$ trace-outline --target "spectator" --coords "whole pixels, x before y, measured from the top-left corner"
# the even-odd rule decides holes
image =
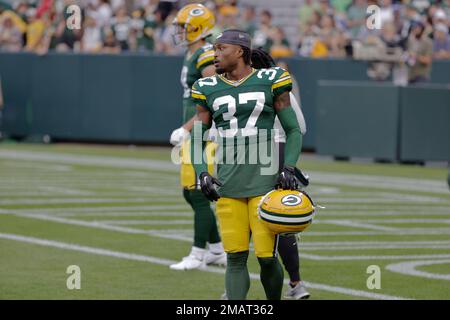
[[[272,14],[267,10],[263,10],[260,14],[260,19],[258,28],[255,32],[253,40],[253,45],[256,47],[261,47],[264,51],[269,52],[272,45],[272,41],[271,36],[273,30],[272,21]]]
[[[172,7],[172,3],[168,2],[161,2],[155,11],[155,20],[156,26],[154,31],[155,47],[155,52],[159,53],[168,54],[176,54],[180,50],[174,46],[172,35],[174,34],[172,22],[175,16],[171,15]]]
[[[328,56],[328,48],[318,37],[313,24],[309,23],[306,28],[299,44],[299,55],[307,57],[320,58]]]
[[[96,21],[93,17],[88,15],[85,20],[84,24],[83,35],[81,42],[81,51],[91,53],[99,52],[102,48],[102,39],[101,30]]]
[[[434,29],[433,52],[433,57],[436,59],[450,59],[450,42],[449,29],[445,24],[441,24],[441,23],[436,25]]]
[[[144,17],[145,11],[144,9],[139,9],[132,12],[131,29],[131,35],[130,44],[131,50],[136,51],[144,52],[153,51],[154,47],[153,32],[153,28],[155,27],[153,19],[149,21]]]
[[[44,22],[41,19],[37,18],[36,9],[30,8],[27,12],[27,20],[28,26],[27,24],[26,39],[26,44],[25,49],[28,51],[35,51],[41,40],[44,34],[45,28]]]
[[[352,3],[352,0],[331,0],[331,5],[335,8],[337,13],[345,13],[349,7]]]
[[[321,17],[320,25],[319,38],[323,44],[327,47],[328,56],[337,57],[341,57],[345,56],[344,43],[344,39],[343,35],[340,31],[336,29],[336,26],[333,15],[325,15]]]
[[[19,29],[14,23],[10,16],[6,16],[2,19],[0,19],[0,50],[3,51],[16,52],[21,50],[22,46],[22,33]]]
[[[425,82],[429,80],[431,69],[433,50],[433,44],[430,38],[424,33],[425,27],[422,22],[417,22],[412,25],[411,33],[408,39],[407,47],[409,58],[408,60],[409,70],[408,78],[410,83]]]
[[[38,54],[42,55],[46,54],[49,50],[52,44],[52,40],[54,39],[55,30],[55,26],[52,23],[52,13],[53,9],[49,8],[49,10],[45,10],[43,15],[42,15],[41,19],[44,25],[44,32],[42,37],[41,38],[34,51]]]
[[[335,10],[333,8],[330,4],[329,0],[319,0],[319,6],[317,10],[320,14],[321,16],[326,15],[333,15],[335,14]]]
[[[299,15],[300,33],[304,33],[307,28],[308,24],[311,23],[311,19],[313,15],[319,8],[318,4],[315,1],[311,0],[305,0],[302,5],[300,5],[299,11]]]
[[[275,27],[272,33],[272,45],[270,50],[270,54],[274,59],[288,57],[292,56],[293,54],[292,49],[291,51],[289,43],[285,35],[283,29],[280,27]]]
[[[115,37],[114,33],[111,28],[105,28],[104,33],[104,39],[102,48],[101,52],[106,53],[119,53],[121,52],[121,48],[119,43]]]
[[[121,48],[121,51],[125,51],[129,50],[128,39],[130,35],[131,23],[130,19],[127,15],[126,8],[123,6],[117,9],[115,16],[111,20],[111,27],[117,41],[118,41]]]
[[[111,17],[112,19],[113,11],[109,3],[109,0],[99,0],[100,2],[101,3],[97,7],[93,9],[93,12],[89,12],[90,15],[96,20],[97,24],[98,27],[102,29],[104,27],[109,26],[110,21]]]
[[[382,28],[386,23],[392,23],[394,20],[394,11],[392,3],[392,0],[381,0],[380,2],[381,6],[380,11],[380,16]]]
[[[241,28],[247,32],[252,37],[253,37],[257,28],[257,25],[255,21],[256,19],[256,15],[255,8],[251,6],[246,6],[243,11],[242,18]]]
[[[433,25],[439,24],[440,23],[447,24],[449,23],[449,19],[448,21],[447,16],[444,10],[440,8],[439,8],[434,12],[433,16],[433,20],[432,18]]]
[[[349,8],[347,13],[348,19],[347,25],[349,29],[350,34],[352,38],[357,38],[359,35],[362,29],[366,27],[366,20],[367,0],[354,0],[352,5]]]

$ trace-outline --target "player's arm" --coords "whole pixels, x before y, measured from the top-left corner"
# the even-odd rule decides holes
[[[297,189],[298,185],[296,174],[296,169],[295,167],[301,153],[302,137],[298,121],[295,113],[291,105],[291,101],[289,91],[284,91],[284,92],[276,96],[274,100],[274,107],[281,124],[286,134],[285,157],[285,162],[277,182],[283,189]]]
[[[211,50],[206,52],[202,54],[197,65],[197,67],[201,72],[202,77],[207,77],[215,75],[215,68],[213,64],[213,58],[214,52]],[[180,144],[184,139],[188,137],[191,131],[196,120],[196,115],[195,115],[179,128],[172,132],[170,140],[171,144],[176,145]]]
[[[202,75],[202,77],[206,77],[213,76],[215,73],[215,69],[214,65],[209,65],[203,69],[201,73]],[[194,122],[197,118],[197,115],[195,115],[185,123],[182,127],[184,129],[188,132],[191,132],[192,128],[193,128]]]
[[[205,133],[211,126],[211,113],[201,105],[197,105],[197,116],[191,136],[191,161],[197,176],[199,178],[201,190],[208,200],[213,201],[217,201],[220,197],[216,189],[216,186],[222,186],[219,180],[211,176],[208,172],[208,168],[203,156],[206,145],[206,140],[202,137],[205,137]]]
[[[299,124],[300,130],[302,135],[305,135],[307,130],[306,125],[305,119],[299,103],[298,104],[297,100],[292,92],[290,92],[290,100],[291,106],[295,113]]]

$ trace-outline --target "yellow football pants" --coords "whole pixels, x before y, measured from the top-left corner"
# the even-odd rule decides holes
[[[257,213],[257,208],[262,196],[248,198],[221,198],[217,201],[216,212],[219,221],[220,231],[224,248],[227,253],[235,253],[249,250],[250,235],[252,238],[256,256],[262,258],[275,256],[276,248],[276,235],[269,230],[260,220]]]
[[[181,161],[180,182],[182,187],[186,189],[195,189],[196,182],[196,177],[194,168],[191,163],[190,148],[190,140],[185,140],[182,145],[180,153],[181,157]],[[212,175],[214,171],[214,152],[217,145],[210,142],[206,143],[206,149],[208,168],[208,172]]]

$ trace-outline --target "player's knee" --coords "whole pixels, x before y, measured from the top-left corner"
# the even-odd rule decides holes
[[[278,258],[274,257],[262,257],[264,258],[258,257],[258,261],[262,272],[267,271],[271,272],[274,270],[281,269],[281,267],[279,263]]]
[[[241,251],[243,252],[227,253],[227,268],[230,272],[234,269],[241,269],[246,267],[249,251]]]

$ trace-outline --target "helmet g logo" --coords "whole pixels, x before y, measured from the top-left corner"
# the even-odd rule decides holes
[[[205,11],[199,8],[194,8],[196,9],[191,10],[190,15],[193,16],[199,16],[203,14],[204,12]]]
[[[301,197],[299,197],[299,196],[292,194],[284,196],[281,200],[281,203],[288,206],[295,206],[301,203],[302,201]]]

